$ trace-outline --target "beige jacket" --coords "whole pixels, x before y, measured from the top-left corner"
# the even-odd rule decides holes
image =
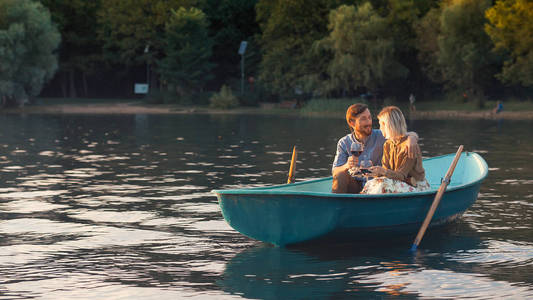
[[[422,157],[420,148],[417,143],[415,150],[415,158],[408,158],[407,153],[407,145],[408,147],[407,135],[397,139],[390,139],[385,142],[383,149],[382,165],[386,170],[385,177],[403,181],[413,186],[416,186],[416,182],[423,180],[425,177],[425,171],[422,165]]]

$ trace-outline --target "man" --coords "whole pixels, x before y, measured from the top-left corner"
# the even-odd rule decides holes
[[[348,170],[359,165],[359,160],[371,160],[374,165],[381,165],[381,161],[383,152],[383,145],[386,140],[379,129],[372,129],[372,116],[367,105],[360,103],[349,106],[346,115],[346,120],[350,129],[351,133],[340,139],[337,145],[337,151],[333,162],[332,173],[333,177],[332,190],[333,193],[359,193],[362,189],[366,179],[353,177],[349,174]],[[410,146],[408,146],[408,157],[415,157],[411,150],[416,144],[418,138],[416,133],[410,132],[408,138]],[[351,155],[350,151],[352,143],[360,143],[363,147],[363,152],[357,157]]]

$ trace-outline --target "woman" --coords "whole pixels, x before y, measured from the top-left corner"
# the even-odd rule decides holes
[[[425,177],[425,172],[422,163],[422,157],[420,148],[418,144],[415,145],[415,154],[414,158],[409,158],[407,154],[407,128],[404,116],[399,108],[394,106],[387,106],[379,113],[378,117],[380,129],[387,140],[383,147],[382,167],[378,166],[373,166],[368,169],[372,172],[368,176],[377,178],[368,181],[365,185],[361,193],[371,194],[413,192],[428,190],[430,187]]]

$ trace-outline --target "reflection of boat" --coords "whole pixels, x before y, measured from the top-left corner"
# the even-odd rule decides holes
[[[272,247],[264,244],[242,250],[227,262],[223,274],[216,282],[224,291],[248,299],[308,299],[312,298],[325,299],[336,298],[365,299],[388,299],[403,287],[394,286],[399,282],[379,274],[414,274],[424,270],[444,270],[460,273],[475,265],[465,263],[454,259],[466,253],[474,254],[483,249],[484,245],[468,225],[459,221],[444,230],[431,230],[424,241],[426,251],[421,251],[414,255],[406,250],[412,241],[404,239],[394,242],[387,240],[369,242],[363,247],[358,243],[338,243],[325,247],[313,244],[295,248],[286,248]],[[447,283],[438,278],[430,278],[426,282],[438,286]],[[434,234],[438,231],[447,231],[448,235]],[[451,228],[457,228],[459,234],[453,234]],[[411,284],[409,277],[405,277],[405,284]],[[417,293],[412,293],[409,298],[415,298]],[[368,278],[378,278],[370,283]]]
[[[454,156],[451,154],[423,160],[426,176],[433,189],[424,192],[374,195],[348,194],[334,194],[330,193],[332,177],[290,184],[267,187],[227,190],[215,190],[224,218],[234,229],[251,238],[281,246],[322,238],[347,238],[352,239],[371,238],[379,234],[395,234],[403,232],[415,233],[422,222],[434,198],[438,188]],[[432,220],[431,225],[443,224],[453,220],[459,216],[475,202],[482,182],[488,172],[487,164],[480,155],[473,153],[463,153],[458,163],[449,185]]]

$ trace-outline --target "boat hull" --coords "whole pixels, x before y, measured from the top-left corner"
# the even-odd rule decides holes
[[[435,197],[436,188],[430,192],[375,195],[338,194],[297,191],[307,189],[304,182],[301,187],[295,186],[296,191],[286,191],[283,187],[268,189],[244,189],[237,192],[227,192],[215,191],[225,220],[236,230],[251,238],[281,246],[325,238],[355,239],[372,237],[376,234],[393,234],[406,233],[415,234],[425,217]],[[481,179],[446,191],[435,213],[430,226],[445,224],[459,217],[476,201],[482,180],[486,175],[486,171]],[[310,182],[309,186],[331,187],[331,177],[330,177]],[[432,185],[438,186],[438,182]]]

